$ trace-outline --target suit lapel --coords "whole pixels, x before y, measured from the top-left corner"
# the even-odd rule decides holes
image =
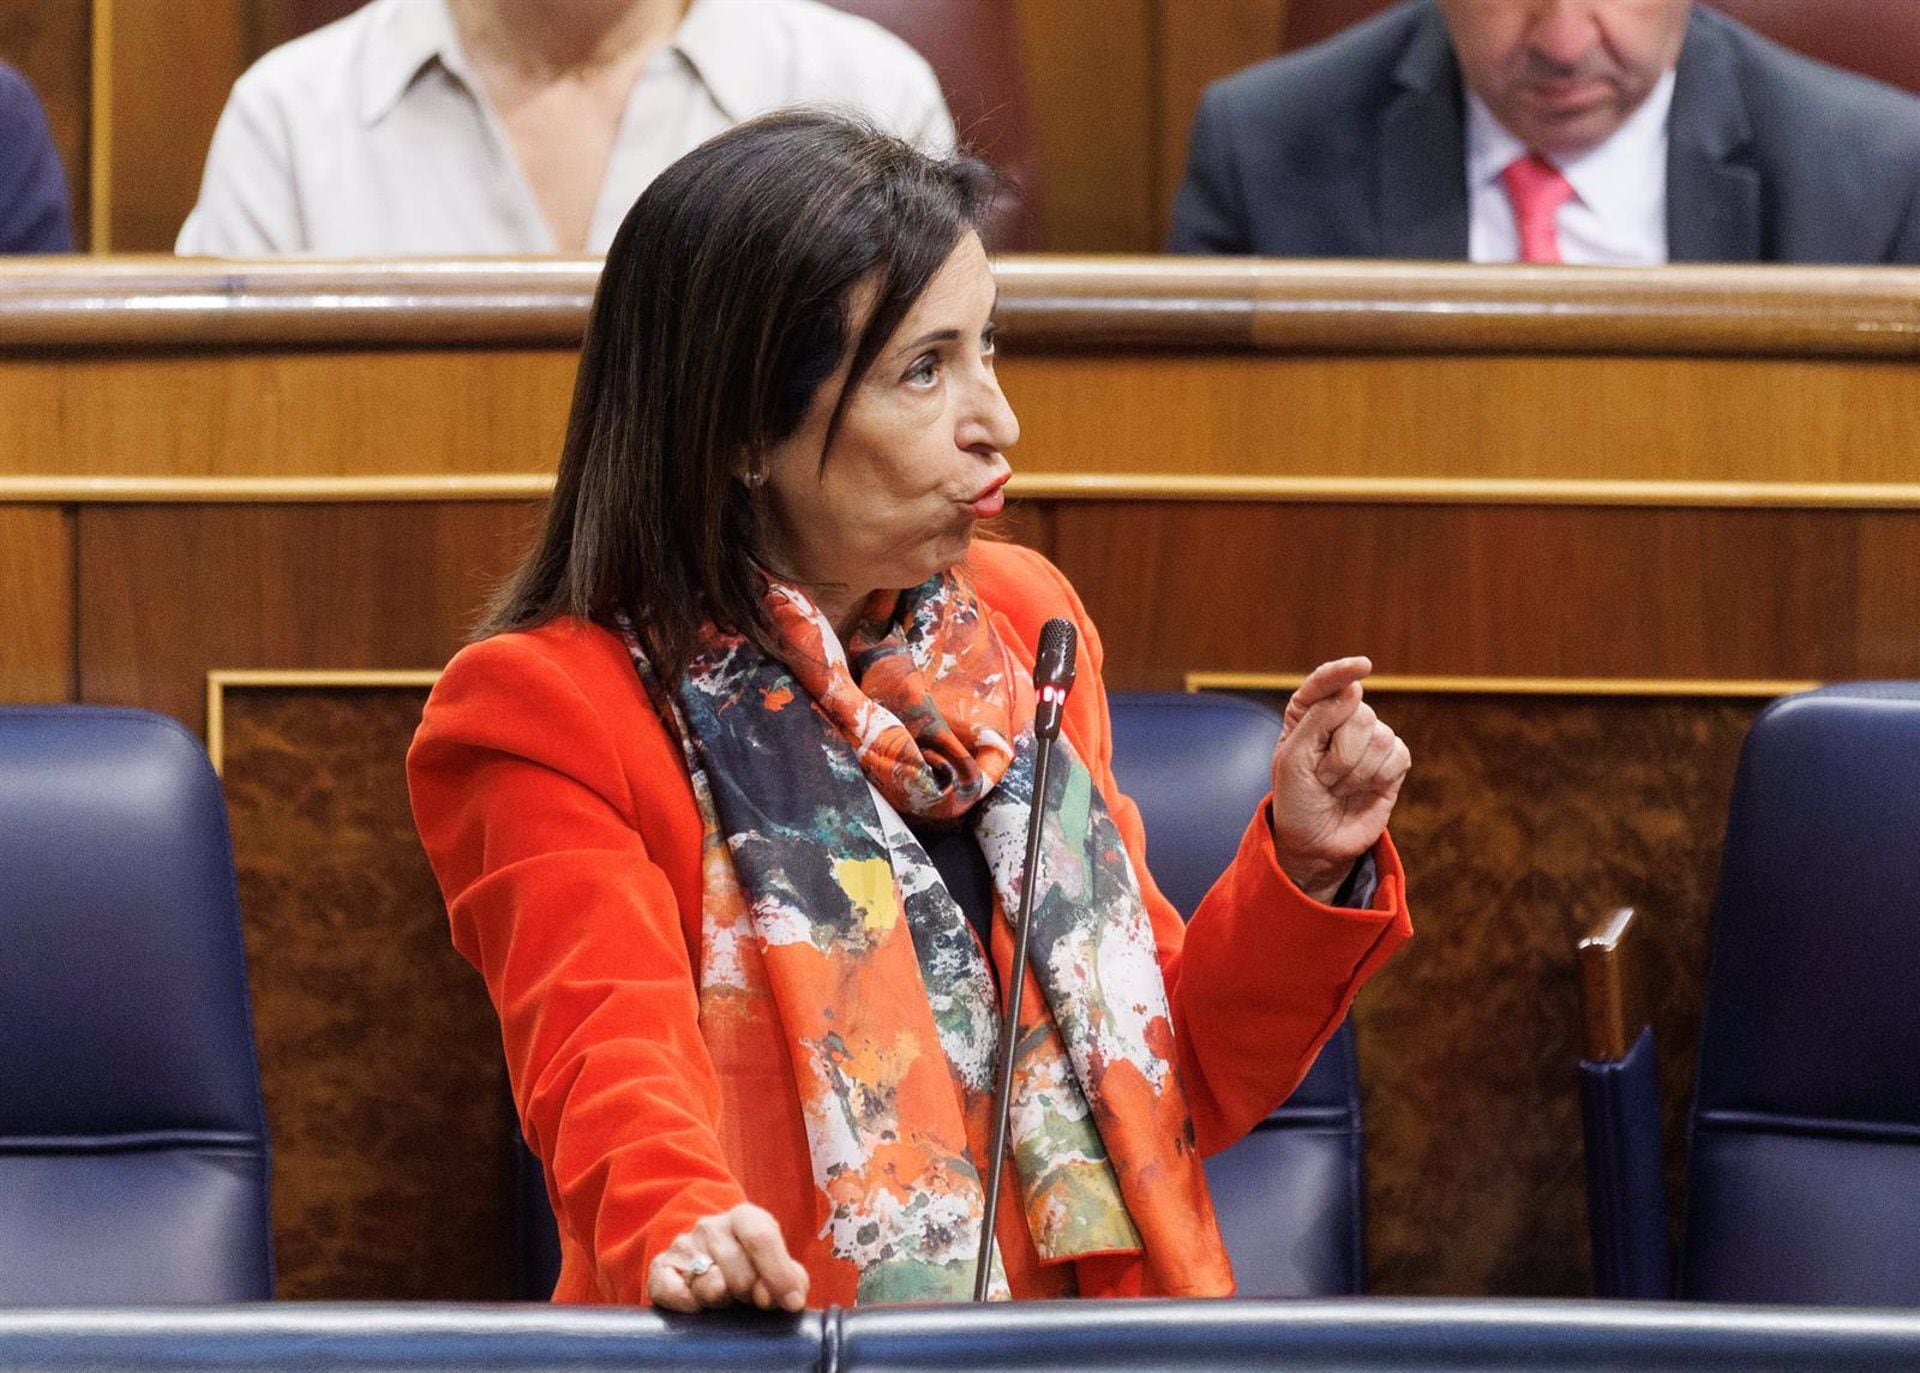
[[[1395,258],[1464,260],[1468,255],[1468,211],[1464,123],[1459,75],[1444,22],[1437,8],[1429,8],[1393,73],[1398,90],[1380,114],[1376,196],[1382,255]]]
[[[1752,136],[1735,69],[1734,54],[1713,17],[1694,8],[1678,62],[1670,117],[1667,180],[1668,257],[1673,262],[1736,262],[1760,260],[1762,252],[1761,189],[1759,173],[1743,158]]]

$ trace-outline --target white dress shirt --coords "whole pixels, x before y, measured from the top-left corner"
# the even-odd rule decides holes
[[[1666,202],[1668,127],[1675,77],[1670,69],[1627,120],[1602,144],[1571,159],[1549,158],[1573,188],[1574,196],[1558,211],[1557,230],[1562,259],[1569,263],[1597,265],[1661,265],[1668,261]],[[1477,95],[1467,92],[1467,169],[1469,192],[1469,255],[1473,262],[1500,263],[1519,260],[1519,236],[1512,205],[1500,177],[1506,167],[1529,152],[1528,146],[1503,126]]]
[[[503,130],[461,50],[445,0],[375,0],[347,17],[268,53],[236,82],[213,138],[198,202],[179,234],[176,252],[221,255],[293,253],[352,256],[542,253],[555,251],[552,236]],[[588,232],[588,249],[602,253],[635,198],[667,164],[728,127],[784,105],[807,104],[852,110],[937,155],[952,151],[955,132],[936,79],[921,56],[878,25],[811,0],[696,0],[671,39],[644,67],[628,99]]]

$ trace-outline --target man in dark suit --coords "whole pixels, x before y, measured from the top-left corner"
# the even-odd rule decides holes
[[[1315,47],[1260,64],[1210,86],[1194,120],[1186,177],[1175,204],[1171,250],[1228,254],[1637,263],[1673,261],[1920,262],[1920,99],[1796,55],[1690,0],[1410,0]]]
[[[27,81],[10,67],[0,64],[0,253],[68,252],[71,246],[66,180],[38,101]]]

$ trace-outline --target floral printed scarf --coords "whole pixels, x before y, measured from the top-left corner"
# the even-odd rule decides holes
[[[876,595],[844,650],[820,610],[796,587],[771,583],[767,603],[784,653],[774,661],[742,637],[711,633],[669,700],[630,633],[627,642],[642,676],[680,732],[706,833],[700,999],[703,1035],[765,1036],[787,1043],[804,1115],[824,1240],[856,1270],[859,1302],[967,1300],[982,1221],[1000,1004],[987,953],[907,823],[966,826],[980,846],[992,877],[996,927],[1017,909],[1033,775],[1032,687],[961,575],[949,572],[907,592]],[[1232,1289],[1171,1053],[1171,1020],[1150,921],[1120,837],[1086,768],[1063,736],[1056,746],[1017,1053],[1009,1168],[1038,1256],[1046,1262],[1143,1253],[1163,1289],[1180,1294],[1222,1294]],[[996,1263],[995,1296],[1008,1295]]]

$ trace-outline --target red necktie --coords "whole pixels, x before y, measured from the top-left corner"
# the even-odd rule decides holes
[[[1562,263],[1557,231],[1557,212],[1574,194],[1572,187],[1558,169],[1537,154],[1530,153],[1516,160],[1503,170],[1501,178],[1513,207],[1520,240],[1520,261],[1528,263]]]

